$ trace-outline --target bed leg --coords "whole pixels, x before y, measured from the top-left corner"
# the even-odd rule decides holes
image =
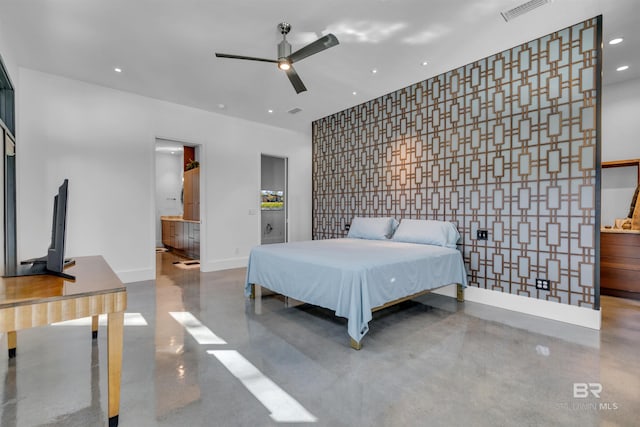
[[[362,346],[361,342],[358,342],[356,341],[352,338],[350,338],[350,344],[353,349],[357,350],[361,350]]]
[[[255,299],[256,295],[256,293],[255,284],[251,284],[251,288],[250,299]]]
[[[464,288],[461,284],[457,284],[457,301],[460,302],[464,302]]]

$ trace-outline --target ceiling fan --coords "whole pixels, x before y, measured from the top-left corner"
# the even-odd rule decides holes
[[[295,89],[296,93],[300,93],[307,90],[302,81],[293,67],[293,63],[298,62],[307,57],[337,45],[340,43],[334,34],[328,34],[309,44],[292,53],[291,52],[291,46],[286,39],[286,35],[291,31],[291,25],[285,22],[281,22],[277,27],[284,39],[277,45],[278,59],[268,59],[238,55],[215,53],[216,57],[248,60],[265,62],[276,63],[279,69],[284,71]]]

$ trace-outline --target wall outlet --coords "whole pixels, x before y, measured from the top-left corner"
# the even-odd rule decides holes
[[[488,230],[483,229],[479,229],[478,231],[477,229],[477,240],[488,240]]]
[[[546,279],[536,278],[536,289],[547,290],[547,291],[550,290],[550,281]]]

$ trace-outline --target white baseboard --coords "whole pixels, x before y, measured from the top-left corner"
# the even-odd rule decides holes
[[[246,267],[248,262],[248,257],[239,257],[237,258],[230,258],[204,262],[201,259],[201,271],[204,272],[217,271],[238,268]]]
[[[119,279],[124,283],[129,283],[141,281],[152,280],[156,279],[156,274],[155,270],[150,268],[151,269],[141,269],[135,270],[117,271],[115,272]]]
[[[601,328],[601,311],[589,308],[581,307],[527,297],[469,286],[464,290],[465,301],[470,301],[531,315],[572,324],[598,330]],[[450,285],[434,291],[435,293],[456,298],[456,285]]]

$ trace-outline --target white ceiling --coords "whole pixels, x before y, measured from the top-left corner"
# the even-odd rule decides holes
[[[604,47],[604,83],[609,84],[640,77],[640,37],[636,29],[640,20],[640,0],[556,0],[506,24],[499,12],[520,5],[524,0],[220,0],[0,0],[0,28],[20,66],[215,112],[281,127],[308,132],[311,121],[333,113],[600,14],[604,15],[604,41],[620,35],[626,39],[620,45]],[[276,46],[281,38],[275,26],[282,21],[288,21],[293,27],[288,39],[295,50],[330,31],[338,37],[340,45],[296,63],[296,69],[309,90],[297,95],[286,77],[274,64],[215,58],[214,52],[276,58]],[[628,63],[630,70],[616,73],[615,67]],[[286,112],[296,106],[303,111],[293,116]],[[122,68],[122,73],[113,72],[115,67]]]

